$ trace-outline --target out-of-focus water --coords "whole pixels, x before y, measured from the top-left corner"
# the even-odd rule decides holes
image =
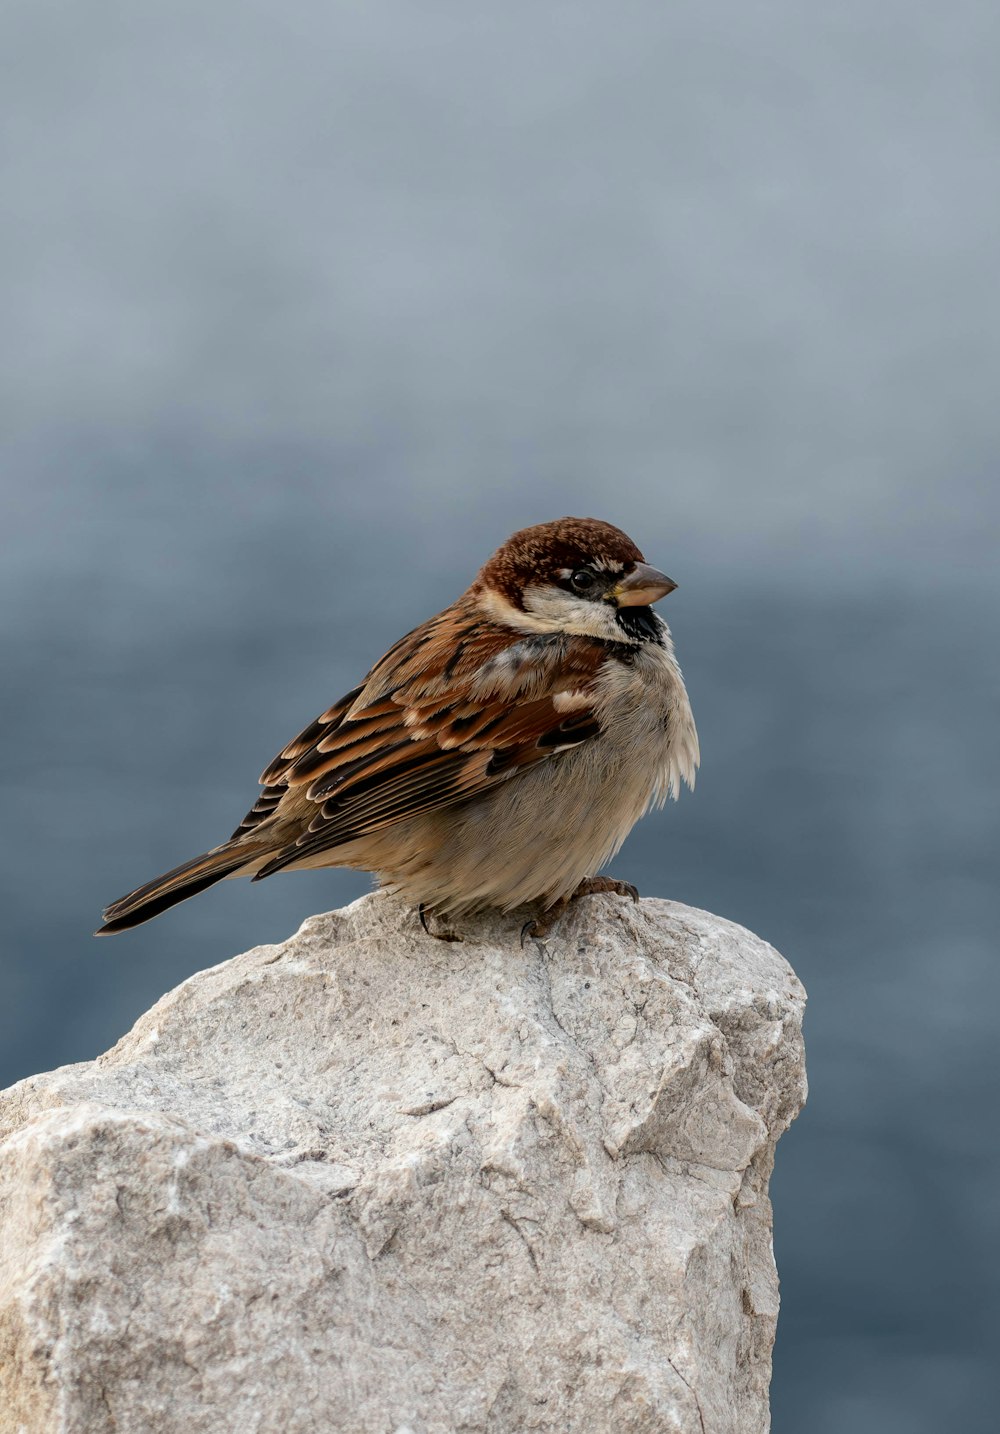
[[[994,1249],[996,1168],[997,852],[997,665],[983,661],[1000,634],[978,596],[917,590],[803,597],[761,588],[706,595],[693,580],[667,601],[701,729],[705,761],[696,792],[638,827],[614,867],[649,894],[666,895],[727,915],[766,936],[791,959],[811,993],[807,1032],[812,1096],[805,1115],[781,1145],[773,1187],[783,1303],[774,1388],[775,1430],[987,1430],[997,1321]],[[55,580],[33,610],[31,639],[10,643],[4,659],[12,690],[35,695],[4,736],[17,761],[5,784],[4,907],[7,942],[0,1013],[0,1081],[91,1055],[110,1044],[155,997],[196,969],[291,932],[308,913],[340,904],[368,886],[358,874],[285,875],[265,884],[227,883],[132,934],[97,944],[88,937],[103,901],[226,835],[252,797],[256,772],[288,735],[344,689],[404,625],[433,607],[418,584],[393,619],[381,614],[349,633],[350,603],[297,620],[262,587],[223,614],[202,614],[180,594],[171,612],[97,613],[105,633],[81,644],[78,623],[59,620],[78,600]],[[126,589],[111,606],[129,609]]]

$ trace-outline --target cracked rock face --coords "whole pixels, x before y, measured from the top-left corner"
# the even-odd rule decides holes
[[[287,943],[254,950],[193,977],[161,1000],[105,1057],[21,1082],[0,1099],[0,1434],[330,1434],[519,1434],[523,1431],[746,1434],[767,1430],[770,1362],[778,1302],[767,1185],[776,1141],[803,1103],[802,988],[782,957],[745,929],[669,901],[595,897],[578,901],[544,944],[519,948],[517,919],[465,922],[463,945],[434,941],[400,901],[379,893],[306,923]]]

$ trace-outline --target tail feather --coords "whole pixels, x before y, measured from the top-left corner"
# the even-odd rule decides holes
[[[173,906],[199,893],[245,866],[252,868],[261,856],[260,851],[227,844],[191,860],[139,887],[108,906],[103,913],[103,924],[94,934],[100,936],[113,934],[138,926]]]

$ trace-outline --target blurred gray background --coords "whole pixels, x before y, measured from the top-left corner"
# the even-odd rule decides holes
[[[3,911],[0,1082],[98,1053],[176,981],[366,890],[366,878],[340,872],[225,885],[132,934],[99,944],[89,937],[105,901],[225,836],[253,799],[257,772],[289,736],[337,696],[401,633],[451,599],[511,529],[571,512],[615,521],[681,584],[666,603],[704,740],[699,790],[637,829],[615,866],[647,892],[707,907],[753,927],[788,955],[809,989],[810,1106],[781,1146],[773,1187],[783,1300],[773,1386],[775,1434],[975,1434],[996,1428],[997,932],[1000,373],[1000,11],[993,0],[673,3],[309,3],[7,0],[0,46],[2,373]]]

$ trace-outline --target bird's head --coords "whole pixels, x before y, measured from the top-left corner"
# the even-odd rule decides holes
[[[515,532],[482,568],[472,588],[491,618],[526,632],[579,634],[609,641],[637,643],[658,638],[661,628],[650,606],[676,588],[674,581],[646,563],[635,543],[621,530],[598,519],[566,517]]]

